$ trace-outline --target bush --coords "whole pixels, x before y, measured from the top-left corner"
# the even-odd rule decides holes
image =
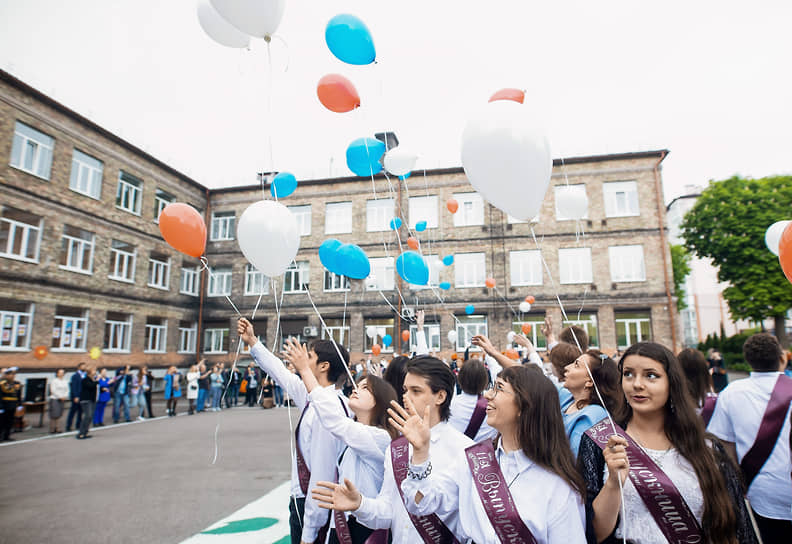
[[[705,341],[699,344],[698,349],[705,354],[709,348],[713,348],[721,352],[724,360],[724,366],[730,370],[750,372],[751,368],[745,361],[743,357],[742,348],[745,341],[751,336],[761,330],[757,328],[747,330],[729,337],[723,337],[723,335],[709,334]]]

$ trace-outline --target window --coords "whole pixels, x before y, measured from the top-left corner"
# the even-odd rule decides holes
[[[415,290],[427,289],[431,287],[437,287],[440,282],[440,270],[444,267],[438,255],[425,255],[424,260],[429,271],[429,278],[428,282],[425,286],[413,284],[409,284],[412,289]]]
[[[441,340],[440,329],[440,324],[424,324],[424,331],[427,341],[428,346],[430,351],[440,351],[440,344]],[[417,338],[416,340],[417,327],[414,323],[409,328],[410,332],[409,351],[414,353],[417,349]]]
[[[352,233],[352,202],[338,202],[336,203],[330,203],[326,205],[325,216],[325,234],[331,234]]]
[[[110,256],[109,278],[130,283],[134,282],[134,278],[136,258],[136,251],[135,247],[125,242],[116,240],[112,240]]]
[[[232,269],[228,267],[209,268],[209,275],[207,295],[211,297],[222,296],[228,296],[231,294],[232,282]]]
[[[597,314],[582,312],[579,317],[573,314],[568,315],[571,317],[574,315],[575,319],[571,319],[563,322],[563,327],[574,325],[581,327],[585,330],[589,338],[589,348],[599,348]]]
[[[42,217],[12,208],[4,208],[0,220],[0,256],[32,262],[37,262],[41,237]]]
[[[591,252],[591,248],[568,248],[564,249],[559,249],[559,258],[560,280],[560,284],[571,284],[592,283],[592,273]]]
[[[311,205],[303,205],[299,206],[288,206],[288,208],[292,213],[297,221],[298,229],[300,236],[309,236],[311,233]]]
[[[368,278],[366,278],[366,290],[373,291],[380,291],[393,290],[395,283],[394,275],[395,271],[393,257],[379,257],[369,259],[371,266],[371,272]]]
[[[166,353],[167,325],[167,320],[155,317],[147,318],[145,334],[145,345],[144,352],[153,353]]]
[[[341,319],[325,319],[326,328],[323,328],[321,335],[321,339],[328,339],[332,338],[339,346],[344,346],[347,350],[351,350],[350,331],[349,321]]]
[[[4,301],[0,306],[0,350],[25,350],[29,349],[34,305],[29,303],[23,303],[8,301]]]
[[[108,312],[105,323],[104,352],[130,352],[132,321],[132,316],[128,314],[124,314],[113,312]]]
[[[204,353],[227,353],[229,344],[229,327],[224,327],[220,324],[207,324],[207,327],[204,332]]]
[[[458,254],[454,256],[455,274],[455,283],[456,287],[484,287],[486,276],[485,253],[469,253],[467,254]]]
[[[621,182],[607,182],[603,184],[603,191],[606,217],[637,216],[640,214],[639,208],[637,184],[635,181],[625,181]]]
[[[547,341],[545,336],[541,332],[541,328],[544,323],[544,318],[539,316],[530,315],[526,315],[522,321],[512,321],[512,331],[518,334],[525,334],[522,330],[523,323],[531,326],[531,330],[526,336],[533,344],[538,351],[543,351],[547,349]]]
[[[437,228],[439,224],[438,207],[438,198],[435,194],[431,196],[409,197],[409,218],[411,227],[414,229],[417,222],[424,221],[427,223],[427,228]]]
[[[372,319],[364,319],[365,352],[371,352],[373,344],[379,344],[383,353],[392,353],[394,350],[394,344],[401,340],[394,337],[394,318],[374,318]],[[384,346],[382,340],[385,335],[389,335],[394,339],[388,347]],[[369,327],[374,327],[377,333],[374,339],[370,338],[366,332]]]
[[[336,274],[325,269],[324,274],[324,291],[350,291],[350,282],[348,277]]]
[[[554,187],[555,215],[557,220],[588,219],[588,203],[585,184],[577,184],[573,185],[558,185]],[[583,217],[568,217],[566,213],[569,210],[559,210],[559,200],[563,201],[564,198],[573,199],[575,203],[585,200],[586,204],[586,209]]]
[[[151,254],[149,261],[149,281],[148,286],[166,290],[169,288],[170,263],[170,258],[163,255]]]
[[[244,292],[245,295],[264,295],[269,294],[269,278],[259,271],[258,271],[253,265],[248,264],[246,268]]]
[[[185,321],[180,321],[179,326],[179,340],[178,353],[196,353],[197,324],[195,322]]]
[[[510,251],[510,264],[511,286],[518,286],[542,285],[543,281],[541,254],[539,250],[526,250],[522,251]]]
[[[158,188],[155,194],[155,198],[154,217],[156,222],[158,222],[159,215],[165,207],[174,202],[175,198],[168,193]]]
[[[286,293],[305,292],[308,288],[309,282],[309,261],[297,261],[289,265],[285,272],[284,279],[284,284],[283,291]]]
[[[228,212],[213,212],[211,220],[211,235],[210,239],[213,241],[232,240],[234,239],[235,218],[235,212],[232,211]]]
[[[389,198],[385,199],[367,200],[367,232],[390,230],[390,222],[394,215],[394,199]]]
[[[60,263],[60,268],[71,271],[92,274],[92,262],[94,246],[94,233],[78,228],[67,225],[65,225],[63,230]]]
[[[483,201],[481,197],[478,193],[459,193],[452,196],[459,203],[458,211],[453,215],[454,219],[454,226],[465,226],[484,225]]]
[[[86,347],[87,328],[88,320],[88,310],[85,309],[57,306],[53,325],[51,347],[54,350],[69,351],[85,351]]]
[[[256,319],[250,320],[254,328],[256,337],[259,342],[266,346],[267,344],[266,338],[267,324],[267,319]],[[243,343],[242,349],[242,353],[250,353],[250,347]],[[281,336],[281,341],[278,345],[283,345],[283,336]]]
[[[482,335],[487,336],[487,317],[479,315],[465,316],[457,316],[457,335],[456,350],[462,352],[470,345],[470,351],[481,351],[480,348],[471,345],[471,340],[474,335]]]
[[[637,342],[648,341],[652,340],[651,336],[650,317],[648,313],[625,313],[615,312],[615,318],[616,332],[618,349],[622,350]]]
[[[51,171],[54,142],[53,138],[29,126],[17,121],[15,127],[10,165],[44,179],[49,180]]]
[[[73,152],[71,176],[70,177],[70,188],[74,191],[96,199],[100,199],[103,173],[103,162],[74,148]]]
[[[186,267],[182,266],[181,270],[180,287],[180,293],[194,296],[198,296],[199,292],[200,270],[198,267]]]
[[[142,196],[142,181],[123,171],[120,171],[119,178],[116,201],[117,207],[134,214],[140,215]]]
[[[613,246],[609,247],[609,253],[611,276],[613,282],[621,282],[642,281],[646,280],[645,274],[644,257],[642,245],[629,245],[625,246]]]

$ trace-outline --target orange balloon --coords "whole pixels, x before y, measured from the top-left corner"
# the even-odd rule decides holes
[[[381,351],[381,346],[378,344],[374,344],[372,347],[372,353],[375,355],[380,355]]]
[[[203,217],[190,205],[183,203],[173,203],[166,206],[159,215],[159,227],[165,241],[175,249],[192,257],[199,257],[204,254],[206,239],[206,227]]]
[[[520,103],[524,103],[525,94],[523,90],[516,89],[512,88],[505,88],[496,92],[490,97],[489,102],[500,100],[511,100]]]
[[[456,353],[452,353],[451,355],[451,359],[453,360],[457,360],[458,358],[458,354]]]
[[[787,279],[792,283],[792,227],[791,229],[792,223],[790,223],[784,230],[781,236],[779,244],[779,261],[782,269]]]
[[[494,278],[487,278],[485,281],[485,283],[486,287],[490,288],[494,288],[496,284],[496,282]]]
[[[516,350],[512,349],[507,349],[505,353],[505,355],[509,358],[513,360],[518,360],[519,358],[519,354]]]
[[[526,323],[523,323],[521,327],[522,332],[527,335],[530,334],[532,328],[530,324]]]
[[[453,214],[457,212],[458,208],[458,202],[453,198],[452,198],[447,201],[447,209]]]
[[[360,106],[360,98],[356,89],[350,80],[339,74],[329,74],[322,77],[319,81],[317,87],[317,94],[320,101],[325,107],[331,111],[339,113],[349,112]]]
[[[41,345],[36,347],[35,347],[33,351],[33,354],[36,359],[40,360],[44,358],[48,355],[48,350],[46,346]]]
[[[419,243],[417,239],[413,237],[408,237],[407,242],[407,244],[410,248],[414,250],[418,250],[419,248]]]
[[[406,342],[409,341],[410,337],[410,333],[409,330],[405,330],[401,332],[402,340]]]
[[[525,302],[532,304],[535,302],[535,297],[530,295],[525,298]]]

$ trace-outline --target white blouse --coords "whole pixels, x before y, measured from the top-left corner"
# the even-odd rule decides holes
[[[68,381],[64,378],[59,378],[55,377],[50,383],[50,398],[65,400],[69,398],[70,389]]]

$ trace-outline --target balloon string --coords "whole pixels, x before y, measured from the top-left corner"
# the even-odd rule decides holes
[[[220,408],[222,408],[227,392],[235,371],[240,353],[242,342],[238,340],[236,352],[227,383],[225,385],[220,401]],[[218,439],[221,422],[221,418],[222,410],[217,412],[216,423],[214,434],[214,453],[211,465],[215,465],[218,458],[219,450],[219,441]]]
[[[200,262],[202,263],[202,267],[201,271],[206,270],[211,279],[216,277],[212,272],[210,267],[209,267],[207,258],[204,256],[200,256]],[[238,317],[243,317],[239,310],[233,302],[228,295],[224,295],[224,296],[236,313]]]

